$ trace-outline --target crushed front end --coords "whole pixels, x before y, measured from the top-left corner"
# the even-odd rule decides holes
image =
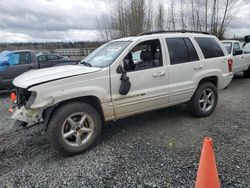
[[[36,98],[36,93],[31,91],[29,91],[26,89],[20,88],[16,88],[15,92],[12,92],[11,95],[11,103],[12,103],[10,108],[9,111],[12,112],[12,116],[11,118],[15,120],[15,123],[13,124],[19,124],[14,126],[26,125],[24,126],[28,125],[35,124],[43,121],[42,115],[43,111],[42,109],[33,109],[29,107],[32,105]]]

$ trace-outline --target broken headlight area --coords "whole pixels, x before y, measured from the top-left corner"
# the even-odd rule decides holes
[[[33,104],[35,100],[37,95],[36,92],[32,92],[25,89],[20,88],[16,88],[15,92],[12,92],[10,98],[11,103],[10,106],[9,111],[13,113],[14,113],[15,110],[19,109],[23,106],[25,106],[28,110],[32,104]]]
[[[36,98],[36,92],[32,92],[27,90],[27,89],[20,88],[16,88],[16,106],[19,108],[23,106],[26,106],[24,107],[28,108],[32,105]]]

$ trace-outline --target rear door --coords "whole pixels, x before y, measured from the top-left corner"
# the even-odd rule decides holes
[[[168,49],[170,65],[169,68],[169,81],[170,99],[170,103],[174,104],[177,103],[185,102],[190,99],[195,89],[195,80],[194,76],[202,70],[203,66],[199,60],[199,58],[194,46],[193,45],[191,39],[187,37],[178,37],[174,38],[166,38],[165,41]]]
[[[13,79],[21,74],[34,68],[36,68],[36,66],[33,62],[32,64],[31,56],[30,52],[18,52],[10,55],[9,60],[8,59],[9,64],[2,74],[3,82],[6,86],[8,90],[9,87],[11,87],[11,83]]]

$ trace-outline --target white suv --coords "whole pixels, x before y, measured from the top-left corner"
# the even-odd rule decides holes
[[[26,72],[14,79],[13,84],[15,85],[17,98],[12,117],[16,120],[16,125],[25,126],[40,122],[44,122],[49,141],[52,147],[65,156],[81,153],[95,144],[101,132],[101,127],[105,122],[112,121],[132,115],[179,104],[186,103],[192,114],[199,117],[209,116],[215,109],[218,98],[217,90],[227,87],[232,79],[232,60],[217,38],[211,35],[194,33],[165,33],[161,31],[142,34],[136,37],[123,38],[106,43],[88,56],[79,65],[69,65]]]

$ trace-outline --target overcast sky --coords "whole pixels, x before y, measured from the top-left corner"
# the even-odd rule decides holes
[[[99,36],[96,30],[96,25],[94,20],[101,15],[107,10],[105,1],[99,0],[0,0],[0,42],[11,42],[56,41],[91,41],[98,40]],[[250,34],[250,0],[245,0],[245,3],[236,17],[231,24],[228,34],[233,36],[234,32],[237,36],[242,36],[246,34]]]

